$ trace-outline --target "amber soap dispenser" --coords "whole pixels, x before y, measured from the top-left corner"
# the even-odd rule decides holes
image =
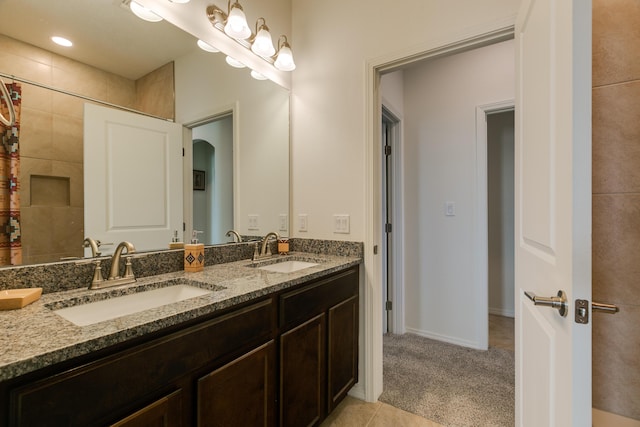
[[[184,244],[184,270],[187,272],[198,272],[203,270],[205,258],[204,251],[204,244],[198,242],[197,234],[202,232],[201,231],[193,230],[191,242],[187,244]]]

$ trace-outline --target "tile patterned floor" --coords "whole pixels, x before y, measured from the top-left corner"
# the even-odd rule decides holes
[[[347,396],[329,417],[322,423],[320,427],[383,427],[387,426],[402,427],[442,427],[441,425],[411,413],[399,409],[381,402],[369,403]],[[514,350],[514,318],[490,315],[489,324],[489,346]]]
[[[399,409],[381,402],[369,403],[347,396],[334,411],[321,425],[321,427],[385,427],[389,426],[400,427],[443,427],[439,424],[428,420],[419,416]]]

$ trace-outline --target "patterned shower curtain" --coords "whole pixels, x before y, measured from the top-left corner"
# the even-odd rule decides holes
[[[0,147],[0,265],[22,265],[22,253],[20,219],[20,206],[19,185],[18,181],[20,160],[19,151],[19,138],[21,103],[21,86],[17,83],[6,84],[15,110],[15,124],[9,127],[0,122],[0,130],[2,137],[2,147]],[[3,117],[9,117],[8,108],[4,98],[0,104]]]

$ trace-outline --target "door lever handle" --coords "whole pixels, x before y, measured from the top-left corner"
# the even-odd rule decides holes
[[[575,318],[576,323],[585,324],[589,323],[589,301],[581,299],[576,299],[576,303]],[[619,308],[615,305],[595,302],[591,302],[592,312],[599,311],[607,313],[612,314],[619,312]]]
[[[567,300],[566,293],[560,289],[557,293],[557,296],[549,297],[542,297],[535,295],[535,293],[527,291],[524,292],[527,297],[536,305],[545,306],[549,307],[556,308],[561,316],[565,317],[568,311],[567,306]]]
[[[607,313],[614,314],[618,312],[619,312],[619,310],[618,306],[611,304],[592,302],[592,311],[601,311]]]

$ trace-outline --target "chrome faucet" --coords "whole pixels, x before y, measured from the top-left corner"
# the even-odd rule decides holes
[[[259,252],[257,243],[255,252],[254,250],[253,261],[261,258],[266,258],[272,256],[271,248],[268,246],[268,242],[269,238],[273,236],[277,240],[279,240],[279,235],[275,232],[270,232],[263,238],[261,246]]]
[[[243,241],[242,238],[237,231],[233,230],[229,230],[226,234],[227,237],[230,237],[232,234],[234,237],[234,243],[239,243]]]

